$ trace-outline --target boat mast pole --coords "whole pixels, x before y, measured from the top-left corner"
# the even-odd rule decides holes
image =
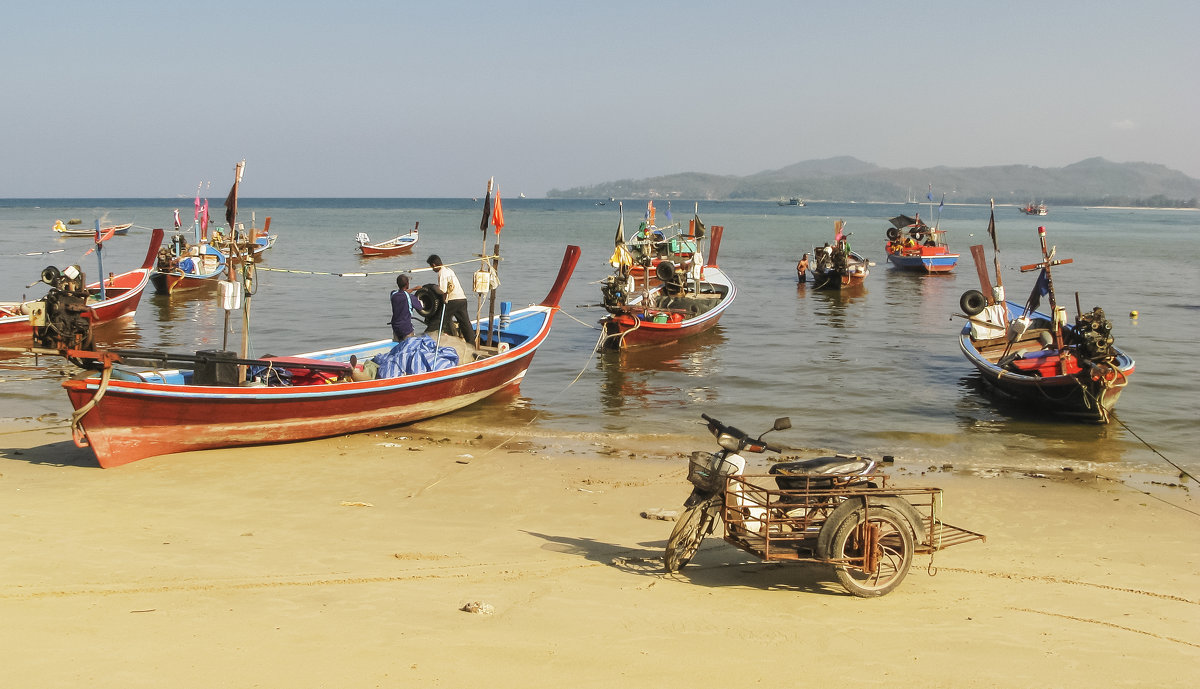
[[[481,267],[486,270],[490,264],[487,251],[487,230],[489,226],[491,211],[491,198],[494,182],[494,177],[490,177],[487,186],[483,213],[480,225],[482,236],[481,255]],[[491,309],[489,313],[487,342],[490,346],[492,338],[492,319],[494,311],[494,291],[490,290],[492,295]],[[475,346],[480,345],[481,339],[478,327],[475,327]],[[477,317],[482,308],[482,296],[478,295],[479,305],[477,312]]]
[[[998,244],[996,234],[994,216],[994,199],[990,199],[990,214],[988,228],[988,232],[992,240],[993,245],[994,265],[996,280],[996,286],[998,294],[994,300],[997,303],[1004,303],[1005,297],[999,258]],[[993,295],[987,295],[991,299]]]
[[[1052,256],[1053,252],[1048,250],[1047,245],[1046,230],[1044,226],[1039,226],[1038,231],[1044,263],[1043,268],[1045,273],[1048,292],[1048,297],[1051,309],[1051,321],[1053,325],[1052,333],[1053,337],[1053,345],[1056,350],[1062,350],[1062,324],[1059,319],[1055,291],[1052,278],[1051,267],[1054,263]]]

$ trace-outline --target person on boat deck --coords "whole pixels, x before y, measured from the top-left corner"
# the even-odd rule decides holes
[[[459,336],[471,343],[474,339],[474,330],[469,318],[466,296],[454,272],[443,264],[439,256],[435,254],[428,257],[427,263],[438,276],[437,285],[439,292],[445,296],[445,302],[439,319],[430,319],[426,332],[437,329],[441,323],[452,321],[457,324]]]
[[[391,292],[390,298],[392,309],[392,317],[390,322],[393,332],[393,339],[398,342],[402,341],[415,335],[412,319],[413,309],[419,309],[421,305],[416,295],[408,291],[410,281],[408,275],[402,274],[396,278],[397,289]]]
[[[809,266],[808,254],[806,252],[797,264],[798,281],[801,283],[806,283],[806,276]]]

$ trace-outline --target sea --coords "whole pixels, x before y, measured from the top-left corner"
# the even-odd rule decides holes
[[[583,250],[548,341],[540,348],[518,392],[493,397],[454,414],[455,421],[472,430],[522,428],[531,435],[597,437],[626,434],[703,436],[701,412],[750,431],[766,430],[776,417],[789,416],[792,428],[773,437],[801,453],[840,452],[892,457],[922,466],[985,471],[1103,470],[1130,474],[1175,475],[1200,472],[1200,369],[1194,356],[1200,343],[1200,213],[1188,210],[1052,207],[1045,217],[1025,216],[1015,204],[995,207],[996,253],[988,232],[989,206],[810,202],[800,208],[762,201],[654,200],[658,226],[699,216],[705,225],[725,227],[717,261],[738,287],[737,298],[714,330],[675,344],[643,350],[597,353],[600,290],[620,222],[628,237],[646,217],[647,200],[504,199],[502,232],[480,230],[484,199],[335,199],[241,198],[237,220],[246,227],[269,225],[278,240],[266,255],[249,308],[251,356],[294,354],[389,337],[389,296],[399,272],[423,270],[428,254],[439,254],[468,285],[478,256],[498,249],[501,258],[498,299],[518,308],[541,301],[549,289],[568,244]],[[1053,269],[1058,298],[1070,313],[1100,305],[1114,325],[1115,342],[1136,360],[1136,372],[1109,425],[1066,423],[992,398],[958,348],[961,294],[980,285],[969,246],[985,245],[989,272],[997,255],[1009,299],[1024,301],[1037,275],[1019,268],[1040,261],[1039,224],[1065,264]],[[129,270],[141,263],[154,226],[172,235],[176,208],[190,232],[195,201],[183,199],[0,199],[0,299],[40,297],[39,273],[45,266],[79,264],[87,276]],[[214,292],[159,295],[148,289],[134,318],[101,328],[96,336],[102,346],[182,352],[239,347],[241,312],[227,319]],[[76,370],[55,357],[20,357],[0,362],[0,421],[61,424],[71,410],[59,383]],[[890,268],[883,249],[889,217],[915,214],[946,231],[947,243],[962,256],[954,274],[922,276]],[[795,264],[802,254],[830,240],[840,218],[854,248],[874,263],[862,289],[822,292],[797,283]],[[361,232],[381,241],[419,226],[420,241],[413,255],[364,259],[356,253],[354,237]],[[58,237],[50,228],[58,220],[78,219],[83,226],[132,222],[134,229],[105,243],[99,261],[90,239]],[[224,225],[222,199],[214,199],[214,224]],[[431,281],[427,272],[412,272],[413,284]],[[711,441],[681,451],[710,448]]]

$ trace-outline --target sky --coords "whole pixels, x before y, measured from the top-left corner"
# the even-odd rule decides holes
[[[1027,165],[1058,168],[1096,155],[1117,162],[1154,162],[1200,179],[1199,3],[1194,0],[950,2],[664,1],[326,1],[177,3],[169,0],[46,1],[8,6],[0,33],[1,198],[120,197],[191,197],[202,184],[227,191],[237,160],[247,160],[241,194],[248,197],[481,197],[491,176],[506,196],[684,172],[745,175],[815,159],[849,155],[884,167]]]

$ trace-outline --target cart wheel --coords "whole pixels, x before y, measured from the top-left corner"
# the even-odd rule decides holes
[[[913,530],[906,517],[888,507],[874,506],[869,510],[869,517],[865,518],[867,511],[859,510],[850,515],[839,524],[834,533],[829,554],[830,559],[845,561],[834,564],[836,577],[851,594],[862,597],[877,597],[889,593],[901,583],[910,568],[914,552]]]
[[[692,559],[706,535],[712,530],[721,502],[718,497],[700,503],[688,509],[677,521],[667,543],[664,560],[666,571],[672,573],[678,571]]]

